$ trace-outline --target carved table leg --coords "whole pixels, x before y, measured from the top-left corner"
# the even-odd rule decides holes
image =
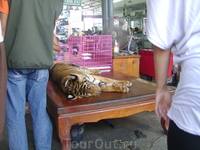
[[[58,125],[57,129],[58,135],[60,139],[62,146],[62,150],[71,150],[71,140],[70,131],[71,127],[70,120],[67,118],[58,118]]]
[[[62,148],[61,150],[71,150],[71,139],[67,138],[60,138],[61,143],[62,145],[61,144]]]

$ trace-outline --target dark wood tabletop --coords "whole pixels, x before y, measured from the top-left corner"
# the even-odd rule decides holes
[[[71,143],[70,130],[72,125],[79,123],[96,122],[103,119],[115,118],[119,118],[128,116],[145,111],[153,111],[155,107],[154,99],[155,101],[156,84],[152,82],[126,75],[122,73],[114,71],[109,72],[105,72],[100,75],[102,76],[119,80],[128,80],[132,82],[132,85],[128,93],[120,93],[112,92],[106,93],[104,92],[97,96],[72,100],[67,100],[67,95],[62,92],[57,85],[50,80],[48,81],[47,90],[47,108],[49,113],[55,121],[58,135],[60,140],[62,144],[62,150],[71,150]],[[174,90],[171,90],[173,94]]]

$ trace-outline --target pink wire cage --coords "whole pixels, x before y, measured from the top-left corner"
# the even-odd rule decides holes
[[[112,36],[110,35],[90,35],[86,36],[70,36],[69,39],[69,55],[70,63],[77,65],[86,67],[91,68],[95,68],[103,70],[107,70],[112,69]]]

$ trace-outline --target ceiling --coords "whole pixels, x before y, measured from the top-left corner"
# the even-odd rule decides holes
[[[101,3],[102,0],[81,0],[82,4],[82,7],[83,15],[100,15],[102,14],[102,10]],[[123,8],[126,7],[133,7],[139,4],[145,4],[143,3],[147,0],[112,0],[114,3],[114,10],[118,10]],[[114,2],[115,1],[117,2]]]
[[[102,10],[101,5],[101,0],[82,0],[82,5],[83,15],[101,15],[101,10],[102,12],[101,8]]]

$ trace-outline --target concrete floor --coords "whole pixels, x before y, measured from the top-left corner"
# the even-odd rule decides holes
[[[154,111],[152,112],[144,112],[140,113],[127,117],[115,119],[108,120],[116,127],[114,129],[109,126],[104,120],[102,120],[96,123],[89,123],[85,124],[85,131],[84,135],[83,140],[79,145],[73,145],[71,150],[167,150],[166,141],[167,137],[164,133],[160,124],[160,122],[156,116]],[[32,130],[31,118],[30,114],[27,114],[26,117],[29,146],[29,150],[34,150],[34,146]],[[52,150],[60,150],[61,146],[60,142],[56,133],[55,129],[54,127]],[[0,150],[8,150],[7,136],[5,132],[5,137],[4,141],[0,142]],[[137,137],[137,133],[141,133],[139,137]]]

